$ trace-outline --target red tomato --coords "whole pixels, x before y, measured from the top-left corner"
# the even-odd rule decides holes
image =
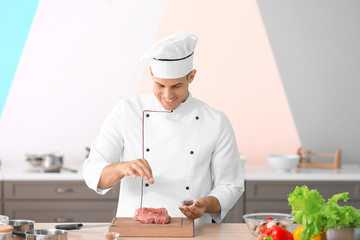
[[[269,217],[265,219],[268,220],[266,221],[273,220],[273,218],[271,217]]]
[[[261,233],[264,233],[267,229],[268,228],[264,225],[262,225],[262,227],[261,225],[259,229]]]

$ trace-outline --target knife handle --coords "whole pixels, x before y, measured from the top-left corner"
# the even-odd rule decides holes
[[[80,224],[70,224],[56,225],[55,227],[56,229],[71,230],[77,230],[81,229],[82,226],[83,228],[83,224],[79,223]]]

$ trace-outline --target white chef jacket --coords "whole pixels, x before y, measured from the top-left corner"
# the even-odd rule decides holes
[[[83,176],[88,187],[103,195],[110,189],[98,189],[97,187],[103,168],[109,164],[121,161],[130,161],[144,157],[148,161],[153,173],[154,184],[148,184],[140,178],[125,177],[121,180],[117,213],[116,217],[132,217],[136,209],[140,207],[141,188],[143,187],[143,207],[165,207],[171,217],[185,217],[178,208],[182,200],[213,196],[217,198],[221,206],[221,212],[214,214],[205,213],[203,217],[196,220],[196,222],[210,222],[213,218],[217,223],[222,220],[240,197],[244,190],[244,182],[240,160],[234,133],[229,121],[223,113],[214,109],[191,95],[173,111],[165,110],[153,93],[134,97],[122,101],[110,112],[103,125],[99,135],[93,143],[89,156],[83,164]]]

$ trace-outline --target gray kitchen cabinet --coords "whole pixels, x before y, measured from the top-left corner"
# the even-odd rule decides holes
[[[110,222],[116,213],[119,187],[117,185],[105,195],[96,194],[93,190],[89,189],[83,181],[3,181],[0,185],[0,193],[2,193],[2,203],[0,207],[1,212],[13,219],[31,219],[37,222]],[[324,198],[326,199],[337,193],[345,192],[349,192],[349,201],[339,205],[351,205],[360,210],[360,181],[265,181],[245,180],[245,192],[223,220],[224,223],[233,223],[244,222],[242,216],[247,213],[266,212],[271,212],[290,213],[291,209],[287,201],[287,195],[294,190],[296,186],[306,185],[311,189],[317,189]]]
[[[339,202],[339,205],[350,205],[356,208],[360,208],[360,181],[246,181],[245,184],[246,188],[245,203],[245,213],[269,212],[291,213],[291,208],[288,204],[287,198],[288,194],[294,190],[296,186],[307,185],[311,189],[317,189],[324,199],[328,199],[335,194],[345,192],[349,192],[349,201],[345,203]]]
[[[244,194],[243,194],[234,206],[228,213],[226,217],[223,219],[222,223],[240,223],[244,222],[244,221],[242,217],[244,214],[244,198],[245,200]]]
[[[0,181],[0,200],[1,198],[0,207],[0,214],[4,214],[3,211],[3,195],[2,192],[3,194],[2,188],[3,190],[3,183],[4,182]]]
[[[116,186],[105,195],[99,195],[87,187],[84,181],[5,181],[3,185],[4,207],[4,213],[11,219],[30,219],[39,222],[110,222],[116,214],[118,195],[118,187]]]

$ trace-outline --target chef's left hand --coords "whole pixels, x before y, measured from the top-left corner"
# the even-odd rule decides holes
[[[221,206],[217,198],[213,196],[206,196],[208,197],[200,198],[196,199],[196,202],[194,206],[189,206],[180,205],[179,208],[182,213],[189,218],[194,219],[196,219],[201,217],[206,213],[217,213],[221,211]]]
[[[186,216],[191,219],[196,219],[202,217],[206,211],[206,203],[204,199],[202,198],[198,198],[200,199],[196,199],[195,205],[188,206],[182,205],[179,206],[180,211]]]

